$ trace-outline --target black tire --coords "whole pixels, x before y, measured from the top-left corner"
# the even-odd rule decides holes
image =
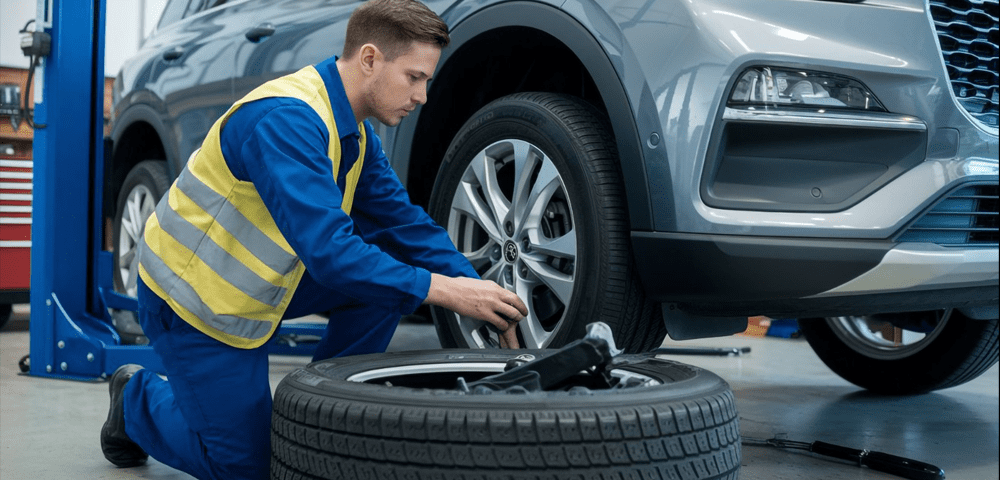
[[[114,267],[113,280],[115,291],[134,297],[136,296],[136,281],[138,274],[138,261],[136,257],[136,247],[141,237],[148,217],[154,210],[156,205],[169,188],[170,182],[167,172],[166,162],[159,160],[146,160],[137,164],[127,175],[118,196],[113,226],[113,263]],[[112,317],[114,325],[125,344],[145,344],[149,341],[144,335],[134,312],[123,310],[113,310]]]
[[[13,309],[11,304],[0,304],[0,329],[3,329],[8,322],[12,316]]]
[[[503,368],[506,361],[525,355],[549,355],[553,350],[482,351],[477,349],[400,352],[340,358],[313,363],[286,376],[276,389],[272,422],[272,479],[605,479],[738,479],[741,455],[738,416],[730,386],[711,372],[672,361],[646,358],[618,368],[618,372],[654,378],[660,385],[611,389],[480,395],[464,394],[452,388],[459,375],[471,381]]]
[[[803,319],[799,321],[801,330],[810,345],[822,361],[837,374],[854,384],[877,393],[896,395],[917,394],[956,386],[973,380],[998,362],[998,320],[972,320],[956,310],[945,311],[872,316],[858,317],[838,317]],[[921,319],[926,319],[926,335],[915,342],[891,345],[870,332],[875,321],[891,329],[893,324],[903,326],[919,324]]]
[[[440,168],[428,208],[433,218],[448,231],[457,248],[468,256],[480,275],[516,292],[529,308],[529,315],[518,327],[522,346],[529,348],[559,347],[584,336],[586,324],[601,321],[611,326],[617,346],[630,353],[644,352],[660,346],[666,334],[660,306],[646,300],[633,265],[625,191],[616,150],[605,115],[585,102],[570,96],[545,93],[519,93],[489,103],[469,119],[452,142]],[[497,336],[482,324],[439,307],[431,309],[441,343],[444,347],[487,348],[499,346]],[[535,215],[497,215],[486,201],[488,191],[499,195],[510,212],[535,211]],[[477,160],[488,159],[496,174],[476,177]],[[462,202],[469,199],[482,203],[482,215],[461,210]],[[516,183],[528,185],[524,195],[517,195]],[[532,165],[518,171],[517,164]],[[483,188],[495,179],[495,187]]]

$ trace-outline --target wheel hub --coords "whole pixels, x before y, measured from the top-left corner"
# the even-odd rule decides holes
[[[506,262],[511,264],[515,263],[518,257],[519,253],[517,245],[513,240],[507,240],[504,245],[503,250],[503,257]]]

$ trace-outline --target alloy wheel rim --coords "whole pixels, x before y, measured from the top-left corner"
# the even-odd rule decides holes
[[[443,385],[457,385],[457,378],[461,377],[466,379],[477,378],[501,373],[505,370],[506,362],[481,361],[477,362],[450,363],[446,362],[396,366],[368,369],[346,377],[347,382],[365,383],[395,387],[401,386],[413,388],[439,388]],[[619,381],[617,388],[641,388],[661,385],[662,382],[647,375],[632,371],[618,368],[608,369],[609,375]],[[534,360],[534,355],[521,355],[517,358],[523,361]],[[573,388],[575,382],[571,378],[569,383],[562,388]],[[582,372],[579,379],[588,376]]]
[[[136,185],[128,195],[120,226],[118,247],[117,251],[118,259],[118,268],[122,283],[127,294],[134,297],[137,295],[137,280],[139,263],[138,258],[138,245],[141,240],[146,222],[155,209],[157,200],[146,185]]]
[[[898,360],[911,356],[922,350],[931,343],[937,337],[947,324],[951,316],[952,310],[948,309],[939,312],[936,324],[933,330],[918,338],[905,342],[885,338],[881,332],[885,327],[884,322],[877,322],[870,316],[851,316],[827,317],[826,321],[836,336],[840,339],[854,351],[873,359],[889,361]]]
[[[567,193],[565,181],[552,160],[536,145],[520,139],[505,139],[493,143],[477,153],[463,174],[451,205],[447,229],[452,241],[484,279],[492,280],[517,294],[528,308],[530,314],[518,324],[522,348],[545,348],[550,345],[556,332],[566,324],[566,312],[573,296],[577,267],[577,232],[573,208]],[[480,321],[454,315],[461,334],[471,348],[498,347],[498,337]]]

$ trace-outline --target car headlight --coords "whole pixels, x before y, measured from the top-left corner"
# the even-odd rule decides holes
[[[727,105],[736,108],[750,109],[763,108],[829,108],[878,112],[887,111],[870,90],[860,82],[849,77],[821,72],[765,66],[757,66],[746,69],[742,72],[730,95]]]

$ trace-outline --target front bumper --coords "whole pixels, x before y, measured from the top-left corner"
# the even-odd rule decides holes
[[[884,240],[843,240],[645,232],[633,232],[632,241],[638,272],[650,300],[674,304],[690,313],[709,316],[765,315],[775,317],[834,316],[996,305],[1000,301],[997,247],[948,248],[930,244],[900,243]]]

